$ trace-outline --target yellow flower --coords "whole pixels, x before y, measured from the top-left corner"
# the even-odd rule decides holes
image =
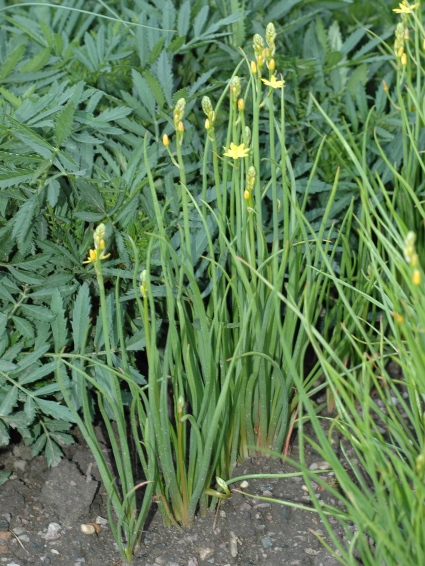
[[[274,74],[270,76],[270,80],[265,79],[261,79],[264,84],[274,89],[282,88],[285,84],[285,80],[277,80]]]
[[[397,322],[400,324],[402,324],[404,321],[404,317],[400,314],[396,312],[393,312],[392,315],[396,321]]]
[[[94,263],[99,259],[102,260],[107,259],[110,255],[111,254],[104,255],[103,252],[103,248],[99,248],[95,249],[90,249],[89,251],[89,255],[86,261],[83,261],[83,264]]]
[[[402,1],[404,2],[399,3],[399,8],[395,8],[392,10],[396,13],[405,14],[409,14],[413,12],[413,10],[418,8],[419,4],[420,3],[416,3],[410,6],[407,4],[405,0]]]
[[[420,270],[416,268],[416,269],[413,270],[412,279],[412,281],[415,286],[419,286],[421,283],[421,274]]]
[[[230,149],[225,152],[224,156],[233,158],[235,160],[239,158],[242,158],[247,156],[250,150],[249,148],[245,148],[245,144],[243,142],[242,144],[238,146],[232,142],[230,145]]]

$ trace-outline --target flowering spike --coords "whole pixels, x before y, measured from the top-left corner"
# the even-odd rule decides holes
[[[264,41],[262,37],[258,34],[255,34],[253,38],[253,48],[255,55],[258,61],[258,57],[262,56],[264,49]]]
[[[274,24],[271,22],[267,24],[265,37],[266,35],[266,41],[268,45],[271,52],[271,55],[274,55],[275,51],[275,44],[276,32]]]
[[[177,102],[174,111],[174,121],[175,129],[179,128],[178,127],[178,123],[182,121],[184,115],[184,111],[186,102],[184,98],[180,98]]]

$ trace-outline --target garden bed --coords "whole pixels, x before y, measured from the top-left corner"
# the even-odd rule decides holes
[[[74,566],[113,566],[119,563],[120,556],[107,523],[106,494],[100,483],[97,469],[90,451],[84,443],[80,441],[66,450],[66,457],[57,467],[49,469],[43,456],[31,459],[31,449],[19,443],[2,450],[2,462],[14,472],[11,479],[0,487],[0,563],[23,566],[33,564]],[[134,564],[144,565],[184,566],[209,565],[224,566],[228,564],[280,566],[285,565],[330,566],[338,563],[320,543],[315,533],[328,539],[316,513],[248,497],[234,491],[230,499],[222,502],[217,512],[211,512],[204,518],[197,517],[193,526],[185,529],[165,528],[159,512],[153,513],[145,526],[142,545],[137,549]],[[247,492],[262,497],[278,497],[288,502],[308,506],[309,499],[301,477],[282,479],[262,479],[248,480]],[[290,467],[277,459],[265,458],[251,458],[236,467],[234,473],[238,475],[265,473],[285,473],[291,471]],[[100,529],[97,534],[83,534],[80,526],[98,522]],[[309,452],[309,463],[320,463],[319,455]],[[292,446],[291,455],[297,457],[297,446]],[[322,492],[322,497],[329,500],[329,494]],[[332,477],[324,471],[323,477]],[[232,488],[240,487],[239,481]]]

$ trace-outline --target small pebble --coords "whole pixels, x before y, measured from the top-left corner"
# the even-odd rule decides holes
[[[281,521],[284,523],[289,523],[292,509],[288,506],[283,506],[281,512]]]
[[[242,489],[246,489],[249,485],[248,481],[242,481],[240,484],[240,488]]]
[[[267,549],[271,547],[272,545],[272,541],[270,537],[269,536],[266,536],[262,537],[261,541],[264,549]]]
[[[210,548],[206,547],[205,548],[201,548],[199,551],[199,556],[202,561],[204,561],[211,557],[214,553],[214,550]]]
[[[330,469],[331,467],[328,462],[324,461],[320,461],[318,462],[314,462],[309,466],[309,470],[313,471],[316,470],[321,470]]]

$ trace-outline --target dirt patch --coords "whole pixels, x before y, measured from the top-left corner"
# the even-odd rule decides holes
[[[0,487],[0,564],[7,566],[24,566],[34,564],[72,566],[112,566],[120,564],[120,557],[107,522],[106,497],[93,457],[83,441],[67,449],[67,457],[56,468],[48,469],[43,457],[31,458],[31,449],[21,445],[11,446],[0,452],[0,459],[5,468],[14,470],[10,480]],[[181,530],[164,528],[160,514],[155,512],[143,536],[143,543],[137,552],[133,564],[147,566],[219,566],[263,564],[269,566],[295,565],[310,566],[335,566],[339,563],[317,540],[314,531],[329,540],[317,514],[252,498],[234,492],[231,498],[223,502],[217,512],[196,520],[192,528]],[[261,496],[280,498],[309,506],[309,499],[300,477],[283,479],[248,480],[246,491]],[[257,473],[284,473],[291,470],[279,460],[253,458],[239,465],[234,472],[235,476]],[[81,524],[98,523],[101,529],[92,535],[81,532]],[[318,456],[312,452],[309,464],[318,460]],[[292,456],[296,458],[296,447],[292,448]]]

